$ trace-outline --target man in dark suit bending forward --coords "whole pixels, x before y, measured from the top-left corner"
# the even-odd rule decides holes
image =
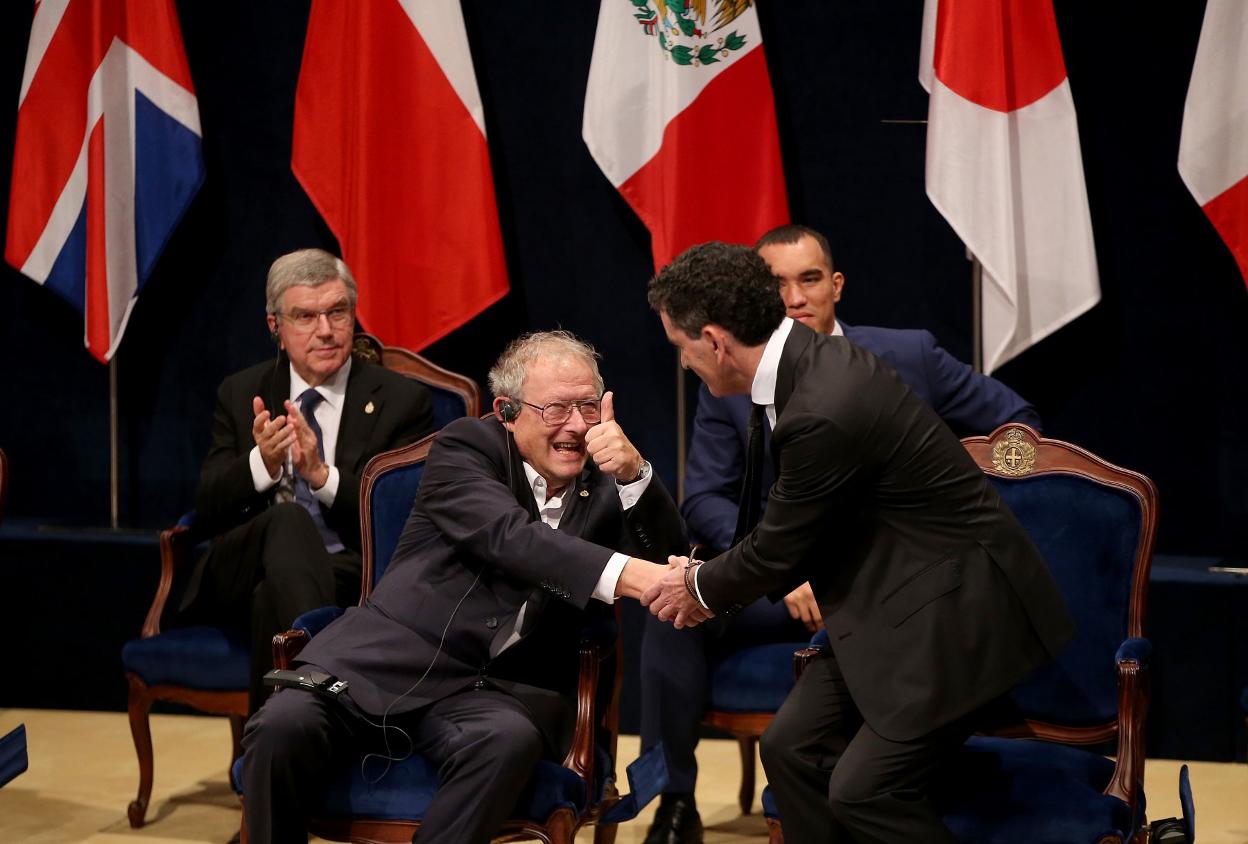
[[[652,280],[648,297],[685,366],[696,371],[714,395],[745,393],[772,425],[771,457],[776,476],[764,517],[740,543],[716,559],[671,571],[642,597],[655,615],[680,627],[736,611],[765,593],[775,601],[809,580],[830,637],[830,653],[807,669],[763,737],[760,752],[791,842],[953,842],[926,796],[934,770],[964,741],[984,709],[1060,649],[1074,631],[1060,595],[1039,553],[950,429],[880,359],[841,338],[829,337],[785,317],[772,273],[761,257],[747,247],[710,243],[687,250]]]

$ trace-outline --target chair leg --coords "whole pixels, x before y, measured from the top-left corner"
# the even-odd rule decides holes
[[[739,805],[743,814],[747,815],[751,814],[753,797],[755,789],[755,750],[758,740],[757,736],[738,736],[738,744],[741,758],[742,774],[739,796]]]
[[[575,832],[575,819],[571,811],[566,809],[556,809],[548,818],[545,825],[551,844],[574,844]]]
[[[232,753],[230,761],[231,771],[233,765],[242,754],[241,740],[246,719],[244,716],[232,714],[228,716],[231,728],[232,742]]]
[[[127,813],[130,826],[137,829],[144,825],[146,813],[150,800],[153,783],[153,748],[151,736],[149,716],[152,700],[148,694],[145,684],[134,675],[128,675],[129,686],[128,705],[129,721],[139,766],[139,785],[136,799],[128,805]]]
[[[594,832],[594,844],[614,844],[618,828],[618,824],[610,824],[608,825],[596,825]]]

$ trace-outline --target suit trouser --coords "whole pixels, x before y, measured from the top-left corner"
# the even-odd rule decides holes
[[[781,815],[785,839],[789,844],[897,842],[955,842],[929,800],[929,789],[936,769],[963,744],[971,732],[971,716],[910,742],[895,742],[882,737],[865,724],[852,700],[834,656],[826,654],[810,663],[762,738],[759,750]]]
[[[362,753],[383,753],[402,758],[408,750],[425,755],[438,771],[439,782],[415,839],[422,844],[486,844],[508,816],[543,753],[544,739],[522,702],[503,692],[489,689],[465,691],[438,701],[417,712],[387,719],[388,751],[379,724],[370,724],[342,704],[303,690],[291,689],[272,696],[248,722],[243,739],[244,821],[252,844],[307,844],[306,819],[320,808],[331,775],[350,765],[360,765]],[[383,775],[386,760],[374,757],[364,765],[368,776]]]
[[[702,625],[678,630],[650,615],[646,619],[641,655],[641,743],[645,750],[662,740],[669,771],[669,783],[665,790],[670,793],[693,792],[697,777],[696,748],[699,740],[701,718],[709,703],[710,668],[719,656],[743,647],[776,642],[807,642],[811,634],[802,623],[791,618],[785,605],[760,599],[732,618],[716,618]]]
[[[330,555],[310,514],[298,503],[286,502],[269,507],[248,521],[215,539],[202,571],[200,584],[188,613],[190,617],[250,630],[251,658],[249,681],[250,712],[256,712],[267,694],[261,678],[272,666],[272,637],[288,628],[300,614],[326,605],[349,606],[359,601],[361,562],[359,554],[349,550]]]

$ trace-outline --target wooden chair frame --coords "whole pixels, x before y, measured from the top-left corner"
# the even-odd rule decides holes
[[[388,369],[399,372],[424,384],[438,387],[458,395],[465,403],[465,415],[471,417],[478,416],[481,411],[481,391],[474,380],[464,375],[453,372],[437,365],[420,355],[400,347],[385,346],[375,335],[361,332],[356,334],[354,340],[353,355],[379,364]]]

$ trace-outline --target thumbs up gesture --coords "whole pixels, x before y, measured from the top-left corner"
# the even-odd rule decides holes
[[[624,434],[614,418],[613,392],[609,391],[603,395],[601,402],[601,421],[587,430],[585,437],[586,447],[589,454],[601,471],[614,476],[619,483],[625,484],[636,480],[641,471],[642,461],[641,455]]]

